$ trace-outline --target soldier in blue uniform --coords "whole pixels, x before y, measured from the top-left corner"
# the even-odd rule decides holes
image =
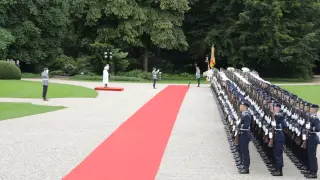
[[[239,137],[239,145],[240,155],[242,162],[242,167],[239,172],[241,174],[249,174],[250,159],[249,150],[249,143],[251,139],[250,131],[251,121],[251,116],[248,110],[248,107],[250,107],[250,105],[248,101],[242,101],[241,105],[240,106],[240,111],[242,112],[241,117],[241,118],[237,123],[238,127],[240,128]]]
[[[274,108],[275,120],[271,122],[272,125],[275,131],[274,132],[273,139],[274,137],[273,151],[275,162],[275,169],[272,174],[274,176],[281,176],[283,175],[282,171],[283,165],[283,152],[284,146],[283,148],[285,141],[285,137],[282,129],[287,127],[287,124],[285,123],[283,114],[280,112],[281,106],[281,104],[276,102],[274,105]]]
[[[320,133],[320,121],[318,117],[317,118],[317,114],[319,107],[319,106],[314,104],[313,106],[312,104],[310,111],[311,115],[310,122],[306,124],[306,129],[310,130],[309,131],[307,139],[307,143],[308,163],[308,168],[310,172],[310,174],[304,175],[308,178],[317,178],[317,174],[318,168],[316,153],[317,151],[317,147],[319,143],[319,138],[317,134],[319,131]],[[303,139],[305,138],[307,137],[303,137]]]

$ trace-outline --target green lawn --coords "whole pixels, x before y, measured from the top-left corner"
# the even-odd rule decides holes
[[[36,105],[29,103],[14,103],[4,102],[0,102],[0,120],[3,120],[15,118],[26,116],[43,113],[58,110],[62,109],[65,107],[59,106],[46,106]]]
[[[280,87],[283,88],[289,91],[290,92],[295,94],[304,100],[309,102],[312,103],[320,105],[320,95],[319,97],[320,89],[320,85],[313,85],[303,86],[299,85],[289,86],[284,85]]]
[[[158,80],[157,83],[162,84],[189,84],[187,83],[191,82],[191,84],[197,84],[197,80]],[[110,81],[112,82],[127,83],[153,83],[153,81],[152,80],[148,81],[147,80],[145,81],[134,82],[126,81]],[[205,84],[206,82],[205,80],[201,80],[200,82],[201,84]]]
[[[12,98],[42,98],[42,84],[41,82],[37,82],[18,80],[0,80],[0,99],[1,97]],[[89,98],[96,97],[98,93],[92,89],[87,88],[78,86],[64,84],[50,83],[49,82],[49,86],[47,96],[49,99],[52,98],[64,98],[68,97]]]

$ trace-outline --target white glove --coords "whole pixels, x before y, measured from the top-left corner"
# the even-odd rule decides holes
[[[293,129],[292,128],[292,125],[290,123],[289,125],[289,130]]]
[[[238,131],[236,131],[234,137],[236,137],[238,133]]]
[[[309,131],[310,127],[310,123],[309,121],[306,125],[306,127]]]
[[[289,126],[289,124],[290,123],[286,122],[287,126]]]
[[[306,135],[304,133],[302,136],[303,141],[304,140],[306,140]]]
[[[268,135],[268,129],[265,130],[265,135]]]
[[[269,134],[269,137],[270,139],[273,138],[273,135],[271,131]]]
[[[232,131],[235,131],[235,126],[233,126]]]
[[[299,131],[298,130],[297,136],[300,136],[301,132]]]
[[[233,121],[232,122],[231,120],[230,125],[233,125]]]
[[[276,126],[276,122],[274,121],[272,121],[271,124],[274,128]]]
[[[260,121],[259,123],[259,127],[260,129],[262,125]]]
[[[239,125],[241,121],[239,120],[235,123],[237,123],[237,125]]]

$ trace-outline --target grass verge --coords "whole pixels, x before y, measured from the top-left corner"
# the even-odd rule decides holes
[[[295,94],[304,100],[312,103],[320,105],[320,96],[318,95],[320,91],[320,85],[311,85],[305,86],[297,85],[285,86],[287,85],[283,85],[280,87],[287,90],[290,92]]]
[[[59,110],[64,108],[66,107],[58,106],[48,106],[36,105],[29,103],[20,103],[4,102],[0,102],[0,110],[1,108],[0,115],[0,120],[4,120],[16,118],[26,116],[38,114],[48,112]]]
[[[42,84],[41,82],[37,82],[18,80],[0,80],[0,97],[13,98],[41,98],[42,94]],[[92,98],[97,97],[98,93],[92,89],[87,88],[79,86],[69,85],[65,84],[49,83],[48,91],[47,96],[49,99],[52,98]]]

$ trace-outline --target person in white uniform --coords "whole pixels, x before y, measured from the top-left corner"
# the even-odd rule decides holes
[[[104,67],[103,74],[103,83],[105,87],[109,87],[106,85],[108,85],[109,79],[109,73],[108,72],[109,68],[109,64],[108,64]]]

